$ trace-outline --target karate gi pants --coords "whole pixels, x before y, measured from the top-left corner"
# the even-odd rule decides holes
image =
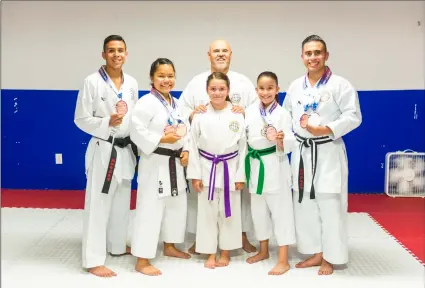
[[[183,243],[185,238],[187,210],[187,198],[185,190],[179,191],[177,196],[158,197],[158,189],[153,188],[148,185],[139,184],[136,206],[136,212],[132,224],[133,226],[131,251],[133,255],[140,258],[151,259],[155,258],[159,240],[161,235],[162,240],[167,243]]]
[[[251,208],[255,233],[257,240],[262,241],[270,239],[274,235],[276,239],[278,246],[282,246],[294,244],[296,242],[294,218],[292,202],[292,195],[290,191],[273,191],[258,195],[254,193],[251,193]]]
[[[245,187],[240,193],[241,201],[241,214],[242,228],[242,232],[247,232],[252,231],[253,227],[253,221],[251,211],[251,198],[250,194]],[[197,193],[193,189],[190,180],[189,183],[189,190],[190,192],[188,196],[188,205],[187,232],[191,233],[196,234],[197,223],[198,197]]]
[[[126,251],[127,233],[130,209],[131,187],[131,181],[124,179],[119,184],[113,176],[108,194],[101,193],[106,175],[106,167],[103,167],[100,153],[94,153],[93,160],[91,166],[88,170],[83,219],[82,256],[82,266],[85,268],[91,268],[104,265],[108,252],[112,254],[124,254]]]
[[[204,187],[202,192],[198,196],[197,232],[196,235],[196,252],[203,254],[215,254],[217,251],[217,247],[222,250],[232,250],[242,248],[242,239],[241,235],[242,231],[241,218],[241,198],[240,191],[230,191],[230,195],[231,217],[225,218],[224,199],[224,190],[216,188],[214,192],[214,198],[212,201],[208,200],[208,187]]]
[[[314,254],[323,252],[323,258],[331,264],[344,264],[348,262],[348,258],[347,211],[348,205],[347,201],[348,195],[346,188],[344,192],[329,194],[315,192],[316,199],[311,200],[309,192],[304,192],[302,203],[298,203],[298,191],[294,191],[294,210],[298,251],[303,254]]]

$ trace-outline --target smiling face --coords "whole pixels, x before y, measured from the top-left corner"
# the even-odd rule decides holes
[[[229,88],[228,84],[225,80],[221,79],[211,79],[208,84],[207,90],[211,103],[212,104],[216,106],[220,106],[224,104],[229,93]]]
[[[118,40],[114,40],[109,42],[105,45],[104,50],[102,53],[102,57],[106,60],[106,63],[107,67],[114,69],[121,69],[128,55],[128,53],[126,50],[126,46],[124,42]]]
[[[211,65],[211,71],[214,72],[221,72],[226,74],[228,72],[230,65],[232,52],[230,48],[230,46],[226,41],[222,40],[216,40],[210,45],[210,49],[209,50],[208,55]]]
[[[173,88],[175,84],[175,72],[173,66],[169,64],[161,64],[156,67],[156,68],[151,79],[154,88],[164,95],[168,95]]]
[[[308,70],[308,72],[313,74],[325,71],[325,63],[328,59],[329,55],[323,43],[319,41],[312,41],[304,44],[302,54],[301,56],[305,66]]]
[[[279,91],[279,87],[275,79],[272,78],[267,76],[263,76],[259,78],[257,82],[257,86],[256,90],[259,98],[263,104],[265,108],[276,100],[276,95],[277,95]]]

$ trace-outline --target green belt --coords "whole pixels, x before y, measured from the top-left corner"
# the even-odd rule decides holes
[[[259,150],[255,150],[249,146],[248,147],[248,152],[245,158],[245,172],[247,181],[247,185],[249,188],[249,184],[250,176],[251,172],[250,157],[259,160],[260,164],[258,182],[256,194],[261,195],[262,195],[262,192],[264,184],[264,165],[261,156],[265,156],[276,152],[276,146],[274,146],[264,149]]]

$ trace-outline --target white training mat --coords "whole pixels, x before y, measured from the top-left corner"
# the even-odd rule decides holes
[[[188,260],[177,259],[161,256],[162,245],[158,246],[158,258],[151,263],[162,271],[163,276],[151,277],[135,272],[134,267],[136,259],[130,255],[119,257],[108,257],[106,265],[119,274],[115,277],[102,279],[89,274],[81,268],[81,244],[82,210],[48,209],[2,208],[2,287],[7,288],[17,287],[94,288],[119,287],[176,288],[241,287],[245,288],[256,287],[270,288],[275,287],[336,287],[340,288],[355,287],[395,287],[424,288],[424,267],[365,213],[349,213],[349,239],[350,261],[347,267],[338,267],[332,276],[317,276],[318,268],[296,269],[295,264],[305,257],[297,253],[296,247],[290,247],[289,256],[292,270],[281,276],[270,276],[266,273],[275,265],[277,248],[275,241],[271,241],[271,257],[267,260],[254,264],[248,264],[244,261],[251,255],[241,251],[234,253],[229,266],[210,270],[203,267],[204,257],[195,256]],[[186,252],[194,240],[194,235],[188,235],[186,243],[178,246]]]

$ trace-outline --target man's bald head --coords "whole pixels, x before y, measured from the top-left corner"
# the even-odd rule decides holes
[[[231,59],[232,52],[229,44],[226,40],[218,39],[211,43],[209,48],[208,55],[211,65],[211,72],[218,72],[227,73],[229,70]]]

